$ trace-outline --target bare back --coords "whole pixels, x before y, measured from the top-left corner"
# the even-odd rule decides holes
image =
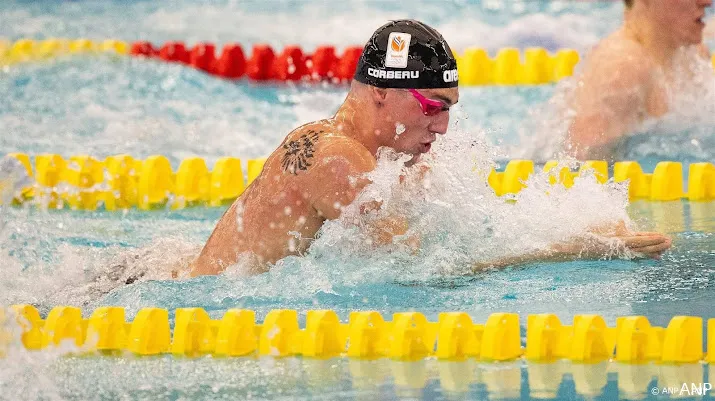
[[[349,204],[365,184],[366,180],[356,180],[360,175],[373,169],[375,164],[374,156],[361,144],[336,127],[333,120],[321,120],[298,128],[289,134],[280,145],[268,158],[260,175],[231,206],[218,223],[215,229],[192,268],[191,275],[216,274],[239,261],[248,265],[252,273],[264,272],[268,263],[274,263],[285,256],[299,254],[307,249],[325,220],[338,217],[342,206]]]

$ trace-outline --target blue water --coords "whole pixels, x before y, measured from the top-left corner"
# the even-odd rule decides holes
[[[468,277],[418,274],[387,257],[376,266],[365,266],[363,260],[307,265],[294,258],[267,274],[249,278],[225,276],[180,280],[168,280],[169,264],[194,255],[211,232],[224,208],[198,208],[176,211],[110,213],[4,208],[0,210],[0,304],[33,303],[45,315],[54,305],[80,305],[86,315],[101,305],[124,305],[130,320],[141,307],[204,307],[214,319],[230,308],[250,308],[261,321],[271,308],[297,308],[302,322],[309,309],[334,309],[344,322],[351,310],[377,310],[387,317],[395,312],[417,310],[434,322],[441,311],[466,311],[479,323],[496,311],[520,313],[523,325],[528,313],[554,312],[566,323],[577,313],[600,313],[611,326],[619,315],[645,315],[653,325],[665,326],[673,315],[684,314],[713,318],[715,271],[715,203],[675,202],[664,203],[636,202],[628,207],[629,215],[643,227],[671,234],[675,247],[660,261],[595,261],[532,265]],[[296,125],[333,114],[345,95],[346,88],[265,86],[219,80],[192,69],[152,61],[104,56],[93,56],[11,67],[0,74],[0,154],[10,152],[109,155],[126,152],[140,159],[152,154],[167,155],[175,169],[183,158],[200,155],[210,164],[226,154],[247,159],[265,156]],[[439,29],[458,51],[475,44],[493,51],[503,46],[586,49],[620,23],[621,2],[463,1],[400,3],[376,1],[341,3],[278,1],[190,1],[40,2],[10,0],[0,3],[0,36],[8,39],[62,37],[145,39],[159,43],[170,40],[254,43],[266,42],[278,48],[297,42],[309,50],[327,40],[339,47],[360,43],[386,19],[406,16],[425,20]],[[389,362],[361,363],[345,360],[258,359],[92,358],[45,357],[31,354],[0,367],[0,399],[282,399],[305,398],[340,399],[437,399],[530,398],[529,369],[523,365],[440,364],[432,360],[416,364]],[[534,87],[491,87],[461,88],[460,105],[454,114],[459,129],[468,132],[486,131],[488,142],[499,146],[493,158],[506,159],[514,148],[529,149],[536,140],[519,133],[531,121],[555,117],[531,113],[536,106],[547,101],[556,89],[554,85]],[[651,141],[636,138],[628,156],[650,169],[658,160],[713,161],[714,127],[701,123],[693,128],[686,123],[676,131],[667,131]],[[115,266],[128,264],[150,270],[147,277],[130,285],[96,282]],[[569,367],[552,399],[592,398],[576,381],[583,367]],[[590,383],[604,382],[593,395],[598,399],[618,399],[618,374],[596,366]],[[465,379],[451,390],[449,371]],[[680,138],[677,147],[662,139]],[[402,382],[402,375],[416,380],[413,384]],[[645,392],[654,384],[646,381],[641,390]],[[709,371],[696,371],[704,381]]]
[[[553,50],[563,46],[576,47],[595,42],[600,36],[616,27],[621,13],[620,3],[606,2],[467,0],[437,2],[423,1],[408,4],[380,1],[362,1],[340,2],[329,8],[321,1],[274,0],[269,3],[253,0],[240,1],[224,0],[175,0],[164,2],[145,0],[92,2],[88,1],[72,1],[56,2],[9,0],[0,5],[0,35],[12,40],[24,37],[36,38],[57,37],[87,37],[93,39],[117,38],[127,40],[148,40],[159,42],[170,40],[183,40],[189,43],[204,41],[223,43],[237,41],[248,45],[259,42],[279,46],[297,43],[309,49],[326,42],[326,32],[330,32],[330,43],[340,46],[361,43],[387,19],[412,18],[422,20],[440,30],[457,49],[473,45],[496,49],[505,46],[544,46]],[[526,23],[553,23],[538,30]],[[488,32],[493,34],[489,37],[483,37]]]

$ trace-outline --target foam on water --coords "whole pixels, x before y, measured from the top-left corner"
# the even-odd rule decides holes
[[[369,175],[373,183],[362,192],[353,204],[345,208],[340,219],[326,223],[308,255],[322,260],[340,258],[329,264],[351,264],[350,260],[370,260],[360,265],[372,265],[385,271],[401,269],[403,278],[427,277],[438,274],[469,274],[471,264],[488,262],[512,256],[523,255],[573,237],[585,235],[587,229],[605,223],[628,219],[625,209],[627,203],[624,188],[613,184],[600,186],[592,176],[579,179],[574,188],[568,192],[562,187],[548,188],[545,174],[537,174],[529,183],[529,188],[520,193],[515,204],[506,203],[496,196],[486,182],[486,176],[494,163],[490,156],[492,150],[486,145],[484,136],[454,130],[437,141],[432,154],[423,163],[430,168],[423,181],[418,171],[408,171],[406,183],[399,184],[405,158],[386,151],[380,155],[377,169]],[[376,252],[371,241],[370,227],[380,220],[396,216],[407,218],[410,228],[400,244],[391,244]],[[380,210],[360,215],[359,206],[374,200],[382,202]],[[420,249],[416,252],[406,244],[413,235],[420,240]]]

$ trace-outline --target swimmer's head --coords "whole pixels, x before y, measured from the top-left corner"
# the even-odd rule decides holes
[[[692,45],[701,43],[703,39],[703,31],[705,27],[705,8],[712,6],[712,0],[624,0],[629,13],[634,14],[647,19],[655,25],[657,34],[677,46]]]
[[[361,86],[374,107],[377,130],[383,145],[391,147],[397,151],[415,155],[428,152],[437,135],[446,133],[449,120],[449,110],[458,100],[458,77],[456,60],[451,49],[440,33],[423,23],[413,20],[399,20],[389,22],[376,30],[364,48],[354,76],[354,86]]]
[[[451,49],[439,32],[421,22],[414,20],[395,20],[383,25],[375,31],[363,49],[356,71],[354,79],[365,84],[383,88],[419,89],[454,88],[458,87],[457,64]]]

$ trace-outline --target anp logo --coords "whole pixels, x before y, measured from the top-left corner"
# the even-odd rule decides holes
[[[392,50],[398,52],[402,51],[405,47],[405,41],[399,36],[395,36],[391,42],[391,46]]]

